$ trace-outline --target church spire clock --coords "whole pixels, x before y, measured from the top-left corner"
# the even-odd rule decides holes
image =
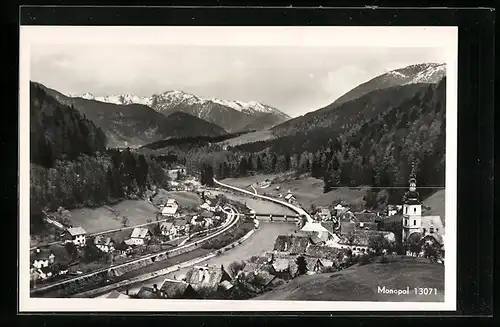
[[[403,241],[405,241],[409,236],[415,232],[419,232],[421,225],[421,205],[418,192],[416,190],[417,186],[415,165],[416,164],[412,163],[412,169],[410,174],[409,183],[409,189],[406,193],[403,200]]]

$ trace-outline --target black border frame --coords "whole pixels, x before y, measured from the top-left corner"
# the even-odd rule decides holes
[[[320,26],[324,25],[367,26],[459,26],[458,111],[458,184],[457,259],[457,309],[455,313],[446,312],[390,313],[390,316],[410,318],[423,315],[427,317],[446,316],[487,316],[492,314],[493,272],[493,205],[494,81],[494,11],[490,9],[411,9],[393,8],[389,9],[355,8],[346,9],[316,8],[263,8],[177,7],[173,8],[147,7],[20,7],[18,21],[24,25],[189,25],[249,26],[256,25],[281,26]],[[283,318],[293,316],[339,316],[346,317],[389,316],[388,312],[304,312],[300,313],[279,313]],[[278,312],[233,313],[213,312],[192,312],[185,315],[196,316],[204,315],[208,323],[213,316],[252,316],[274,316]],[[27,322],[39,315],[47,317],[48,313],[20,313],[29,316]],[[118,316],[124,313],[98,313],[102,317]],[[77,322],[66,313],[61,313],[69,323]],[[154,314],[179,316],[185,314],[158,313]],[[139,314],[133,314],[134,318],[147,318]],[[110,321],[121,322],[118,317],[113,317]],[[17,153],[11,147],[10,154]],[[90,318],[87,322],[91,323],[95,319]]]

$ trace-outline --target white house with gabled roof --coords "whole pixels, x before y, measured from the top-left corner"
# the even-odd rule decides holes
[[[73,243],[77,246],[81,246],[81,247],[85,246],[86,242],[86,236],[87,232],[81,227],[71,227],[66,230],[66,231],[63,235],[63,239],[65,243],[69,243],[69,242]]]

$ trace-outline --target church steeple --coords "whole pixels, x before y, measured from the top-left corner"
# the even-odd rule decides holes
[[[412,168],[409,180],[409,191],[412,192],[416,192],[416,177],[415,168],[415,164],[416,163],[412,162]]]

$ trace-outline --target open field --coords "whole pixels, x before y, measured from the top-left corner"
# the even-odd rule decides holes
[[[151,204],[146,201],[140,200],[124,200],[117,204],[113,205],[96,208],[83,208],[70,210],[71,214],[71,221],[74,226],[82,226],[88,233],[92,233],[120,228],[122,227],[122,217],[125,216],[128,218],[128,225],[131,226],[145,223],[149,220],[155,220],[155,214],[157,209]],[[119,216],[115,218],[114,212]]]
[[[179,204],[181,208],[189,208],[193,209],[202,204],[202,200],[196,193],[184,191],[168,191],[161,189],[158,193],[153,199],[153,205],[165,204],[167,199],[172,198],[176,200]]]
[[[430,210],[424,211],[423,215],[438,215],[442,217],[445,217],[445,190],[444,189],[438,191],[423,201],[423,205],[427,207],[430,207]]]
[[[220,181],[224,183],[242,188],[254,183],[268,179],[273,181],[270,187],[264,189],[256,188],[259,194],[276,197],[280,194],[285,195],[290,190],[302,207],[308,209],[313,203],[314,205],[327,206],[342,201],[349,205],[362,207],[364,203],[363,197],[366,195],[367,188],[359,188],[353,189],[344,187],[331,191],[327,193],[323,193],[323,186],[324,184],[322,180],[310,177],[302,177],[298,180],[292,177],[285,178],[281,178],[277,175],[258,175],[242,178],[228,178]],[[281,190],[275,190],[278,185]],[[251,191],[251,188],[247,188]]]
[[[270,202],[271,201],[262,200],[250,197],[251,196],[233,194],[228,192],[216,191],[212,191],[212,194],[216,195],[217,194],[221,194],[225,196],[229,199],[235,201],[245,204],[254,210],[258,213],[280,214],[293,215],[297,213],[288,208],[278,204]]]
[[[329,301],[359,301],[430,302],[444,302],[444,266],[439,264],[431,264],[426,260],[420,258],[404,257],[396,257],[395,262],[369,264],[361,266],[355,266],[339,272],[312,275],[299,277],[261,296],[255,298],[252,300],[306,300]],[[378,292],[378,286],[388,289],[403,289],[410,288],[410,294],[406,295],[385,294]],[[415,295],[413,289],[421,287],[432,288],[437,288],[437,295]]]
[[[231,139],[220,142],[220,144],[226,144],[230,146],[235,146],[247,143],[262,141],[268,140],[274,138],[273,134],[270,130],[266,129],[245,134],[239,136]]]

